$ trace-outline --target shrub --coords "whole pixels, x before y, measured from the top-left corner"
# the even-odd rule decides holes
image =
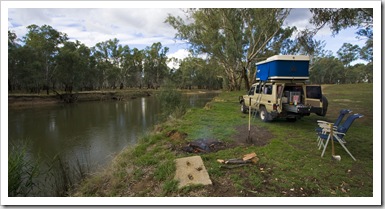
[[[183,115],[184,115],[186,111],[186,107],[185,106],[182,102],[182,94],[178,91],[171,85],[166,85],[165,87],[161,89],[159,95],[158,93],[158,98],[160,102],[162,110],[163,117],[168,117],[179,118]]]
[[[27,151],[28,143],[25,141],[23,141],[19,144],[11,144],[8,155],[8,196],[12,197],[21,196],[29,196],[32,192],[37,186],[36,179],[39,174],[39,164],[40,166],[39,160],[33,161],[27,157]]]

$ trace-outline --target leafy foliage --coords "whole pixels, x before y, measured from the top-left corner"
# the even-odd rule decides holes
[[[195,21],[192,23],[185,23],[181,17],[168,16],[166,21],[178,31],[175,37],[190,42],[190,50],[195,54],[207,54],[209,58],[216,61],[222,68],[230,90],[240,89],[242,78],[245,83],[245,87],[249,89],[249,77],[255,73],[254,64],[263,56],[266,51],[266,46],[270,43],[273,38],[279,39],[282,32],[286,38],[288,36],[287,31],[281,29],[283,22],[289,14],[290,9],[263,9],[241,8],[237,9],[233,8],[229,9],[211,8],[207,9],[191,9],[187,11],[187,16]]]
[[[185,105],[182,102],[182,94],[178,91],[175,88],[175,87],[170,84],[167,85],[159,91],[161,92],[157,95],[157,96],[161,104],[162,111],[163,117],[168,117],[170,116],[176,118],[180,117],[185,113],[186,109]]]
[[[363,38],[367,39],[365,45],[360,52],[361,58],[369,62],[372,62],[373,46],[373,8],[338,8],[340,9],[332,8],[314,8],[309,10],[313,13],[313,18],[309,21],[317,27],[315,33],[326,25],[328,25],[332,31],[333,35],[337,34],[343,29],[350,27],[357,27],[357,32],[358,38]]]

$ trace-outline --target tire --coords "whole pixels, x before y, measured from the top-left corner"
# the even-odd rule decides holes
[[[241,112],[245,114],[248,113],[248,108],[245,104],[243,100],[241,103]]]
[[[322,101],[323,105],[322,112],[320,113],[316,113],[317,115],[322,116],[326,116],[327,111],[328,107],[328,102],[327,98],[323,95],[322,96]]]
[[[259,115],[260,119],[264,122],[268,122],[271,121],[271,117],[270,114],[269,114],[264,106],[261,106],[259,110]]]

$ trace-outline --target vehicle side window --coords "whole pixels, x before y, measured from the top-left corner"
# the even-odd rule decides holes
[[[252,87],[251,88],[249,91],[248,95],[254,95],[255,90],[254,92],[255,88],[255,86],[254,86]]]
[[[256,88],[256,92],[255,90],[256,93],[260,93],[260,85],[257,85]]]
[[[263,93],[266,94],[267,94],[271,95],[272,93],[272,85],[265,85],[263,89]]]

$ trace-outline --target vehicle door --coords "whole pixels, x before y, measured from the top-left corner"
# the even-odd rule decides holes
[[[283,92],[285,91],[283,91],[285,87],[285,84],[283,83],[278,83],[280,84],[276,84],[276,98],[277,110],[279,113],[282,112],[283,103],[287,103],[287,97],[283,98]]]
[[[269,112],[273,111],[273,104],[275,103],[275,99],[273,95],[273,88],[274,86],[270,83],[269,83],[262,86],[261,91],[260,103],[265,105],[267,111]]]
[[[305,90],[305,105],[315,107],[323,107],[322,94],[322,90],[320,85],[306,85]]]
[[[250,105],[250,97],[251,99],[251,105],[253,108],[255,101],[255,92],[256,86],[252,86],[248,92],[247,96],[245,98],[244,103],[248,108]]]

